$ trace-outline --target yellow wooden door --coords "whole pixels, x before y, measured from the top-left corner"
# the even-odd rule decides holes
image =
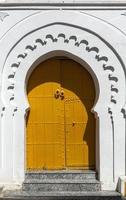
[[[93,115],[90,111],[93,105],[95,96],[94,89],[94,85],[91,77],[89,73],[80,65],[74,61],[66,59],[51,59],[44,62],[37,67],[32,74],[29,80],[28,85],[28,98],[30,105],[30,112],[28,117],[27,126],[27,169],[37,170],[44,169],[93,169],[95,165],[95,120]]]

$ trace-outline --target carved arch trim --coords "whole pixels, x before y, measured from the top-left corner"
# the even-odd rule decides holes
[[[74,48],[79,49],[81,46],[81,50],[85,53],[91,54],[90,55],[90,59],[96,61],[93,63],[97,62],[97,65],[100,64],[99,70],[95,72],[93,73],[98,75],[95,76],[102,79],[100,80],[104,79],[101,76],[100,71],[105,72],[104,74],[107,74],[108,78],[108,82],[110,83],[109,89],[110,95],[110,100],[108,104],[110,110],[112,106],[109,104],[117,104],[118,99],[119,95],[118,96],[119,90],[118,81],[119,81],[117,70],[115,66],[115,62],[114,65],[109,57],[111,56],[106,55],[100,51],[103,48],[100,49],[97,44],[90,44],[89,40],[83,36],[78,38],[76,35],[72,34],[72,35],[64,33],[65,32],[57,32],[57,35],[53,36],[52,32],[51,34],[47,33],[43,38],[41,37],[36,37],[35,39],[25,46],[24,47],[24,51],[22,48],[22,53],[17,54],[15,57],[15,61],[13,63],[12,62],[7,70],[9,72],[5,72],[6,71],[6,66],[4,69],[3,74],[6,73],[6,79],[4,79],[5,84],[3,84],[3,92],[2,92],[5,105],[9,105],[9,103],[16,107],[18,107],[18,105],[16,105],[15,98],[15,90],[16,82],[18,82],[18,79],[16,78],[18,71],[21,71],[22,66],[21,68],[22,63],[24,63],[27,58],[27,56],[30,57],[30,52],[32,52],[32,54],[37,51],[38,47],[40,52],[44,47],[48,48],[50,42],[51,44],[52,51],[54,51],[53,46],[58,52],[58,49],[64,51],[70,51],[66,48],[68,47],[72,49]],[[118,65],[120,64],[120,60],[113,54],[115,59],[118,63]],[[63,49],[59,47],[59,39],[60,41],[60,45],[66,45]],[[121,88],[125,85],[121,79]],[[122,105],[124,105],[125,101],[121,97],[120,101],[123,101]],[[95,71],[90,67],[89,67],[88,71]],[[92,33],[93,37],[94,37],[93,40],[95,40],[95,34]],[[18,109],[14,108],[14,112]],[[50,28],[54,25],[49,25]],[[35,58],[38,59],[38,56]],[[40,47],[41,45],[41,49],[40,51]],[[87,59],[85,58],[85,60],[89,60]],[[89,32],[84,31],[87,33]],[[98,72],[99,71],[99,74],[97,74]],[[62,24],[59,25],[62,26]],[[123,70],[122,73],[124,73]],[[65,26],[64,24],[63,27]]]

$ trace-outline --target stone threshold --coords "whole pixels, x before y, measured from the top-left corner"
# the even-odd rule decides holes
[[[121,194],[117,192],[113,191],[107,191],[89,192],[35,192],[29,191],[31,192],[21,191],[6,191],[0,199],[0,200],[4,199],[13,200],[32,200],[121,200],[122,198]]]

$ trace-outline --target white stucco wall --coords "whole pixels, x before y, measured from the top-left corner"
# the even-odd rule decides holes
[[[126,66],[126,22],[126,15],[124,9],[120,9],[113,7],[113,10],[109,10],[108,7],[102,7],[102,5],[96,9],[96,5],[91,7],[80,7],[76,9],[62,6],[56,7],[51,6],[49,11],[47,5],[38,6],[38,3],[42,3],[45,1],[30,1],[28,6],[20,3],[20,8],[17,4],[9,6],[9,2],[17,3],[19,1],[0,1],[0,79],[0,90],[1,94],[0,103],[1,114],[0,121],[0,184],[8,186],[21,185],[24,179],[25,169],[25,117],[26,111],[29,106],[27,101],[27,97],[25,93],[25,78],[36,65],[51,56],[60,54],[64,55],[68,54],[68,56],[84,65],[86,61],[90,67],[88,68],[94,79],[99,84],[100,90],[96,87],[99,97],[97,103],[93,109],[99,122],[97,129],[97,153],[96,166],[103,189],[115,190],[117,186],[120,177],[125,177],[126,170],[125,161],[126,157],[125,153],[126,149],[125,126],[125,115],[126,85],[125,80]],[[87,45],[81,41],[87,40]],[[36,3],[31,8],[31,3]],[[41,40],[46,42],[43,45]],[[100,10],[105,8],[104,12]],[[68,40],[67,44],[64,39]]]

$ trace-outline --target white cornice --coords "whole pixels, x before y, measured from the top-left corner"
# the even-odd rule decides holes
[[[99,4],[103,3],[104,4],[116,4],[114,3],[122,4],[126,3],[126,0],[120,0],[122,1],[116,0],[0,0],[0,3],[7,4],[30,4],[28,5],[33,4],[48,4],[46,3],[50,4],[54,3],[69,4],[90,4],[94,3]]]
[[[48,9],[53,10],[53,9],[74,10],[84,10],[91,9],[96,10],[94,9],[106,10],[104,9],[111,10],[116,10],[121,9],[125,10],[126,8],[126,0],[120,0],[122,1],[116,0],[77,0],[0,0],[0,10],[8,9],[11,10],[15,10],[32,9],[37,10],[39,9],[44,10]]]
[[[8,4],[4,4],[4,5],[0,3],[0,11],[5,10],[124,10],[125,12],[126,8],[126,4],[121,5],[119,4],[114,5],[106,4],[108,5],[104,4],[105,5],[101,4],[96,4],[80,5],[55,5],[53,4],[54,5],[47,4],[49,5],[45,4],[46,5],[40,4],[41,5],[37,4],[33,5],[25,4],[26,5],[22,4],[16,4],[12,5]]]
[[[21,6],[26,5],[30,6],[41,5],[49,5],[49,6],[51,5],[55,6],[56,5],[68,6],[69,5],[73,6],[78,5],[82,6],[87,5],[111,5],[109,6],[116,5],[126,5],[126,0],[120,0],[122,1],[116,0],[0,0],[0,5],[7,6],[5,5],[15,6],[13,5],[19,6],[17,5]]]

